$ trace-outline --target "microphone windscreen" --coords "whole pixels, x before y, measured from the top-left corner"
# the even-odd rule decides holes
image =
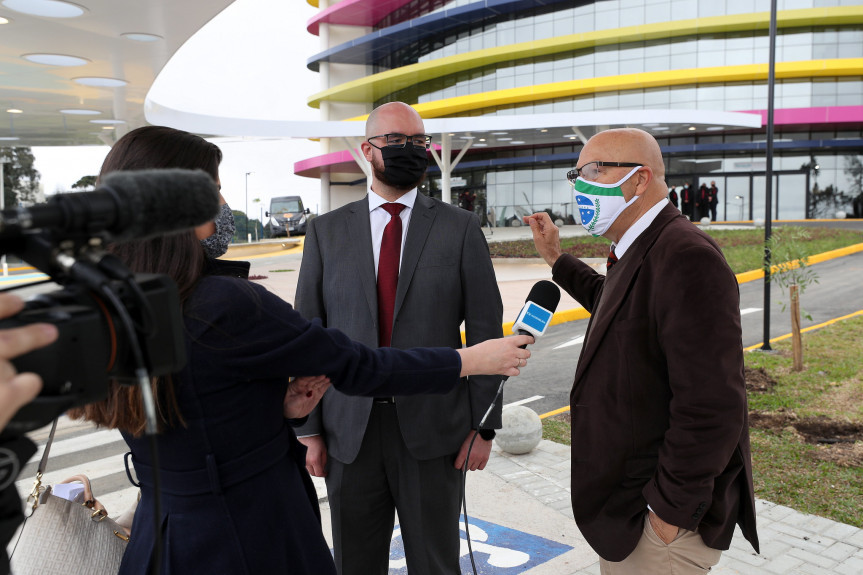
[[[118,225],[108,230],[114,241],[123,241],[170,233],[198,226],[214,219],[219,211],[219,192],[216,182],[204,170],[159,169],[155,170],[120,171],[107,174],[102,180],[98,189],[113,191],[120,201]]]
[[[550,281],[542,280],[534,284],[525,301],[528,302],[533,302],[549,311],[554,312],[560,300],[560,291],[556,284]]]

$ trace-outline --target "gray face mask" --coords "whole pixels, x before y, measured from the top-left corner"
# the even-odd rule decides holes
[[[231,209],[228,204],[224,204],[220,207],[220,211],[215,220],[216,231],[210,236],[200,241],[206,255],[212,258],[217,258],[225,254],[233,238],[235,231],[235,227],[234,218]]]

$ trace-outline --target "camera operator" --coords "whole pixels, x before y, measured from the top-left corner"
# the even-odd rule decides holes
[[[36,397],[43,385],[40,376],[34,373],[18,373],[9,360],[51,343],[57,339],[58,333],[56,326],[48,324],[33,324],[28,326],[0,331],[0,432],[17,411]],[[36,450],[36,446],[25,435],[0,441],[0,535],[4,548],[23,519],[21,500],[15,487],[15,481],[20,470]],[[24,302],[19,297],[9,294],[0,294],[0,319],[10,317],[23,310]],[[0,561],[0,573],[5,574],[9,572],[8,560],[4,552]]]

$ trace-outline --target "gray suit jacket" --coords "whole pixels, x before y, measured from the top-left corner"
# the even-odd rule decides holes
[[[419,194],[413,208],[403,251],[394,311],[392,347],[461,347],[460,327],[464,321],[467,345],[502,336],[502,303],[487,245],[476,215]],[[295,307],[306,319],[320,318],[324,325],[342,330],[353,339],[375,348],[378,344],[377,293],[367,197],[312,220],[307,231]],[[419,460],[456,453],[470,430],[476,427],[493,399],[501,377],[473,377],[446,395],[397,396],[396,403],[402,435],[410,453]],[[297,430],[298,435],[324,434],[329,456],[350,464],[357,456],[371,411],[372,398],[350,397],[330,388],[305,425]],[[501,400],[485,424],[488,429],[501,427]]]

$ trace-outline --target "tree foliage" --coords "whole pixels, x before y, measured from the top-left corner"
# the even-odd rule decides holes
[[[809,211],[810,217],[815,219],[824,218],[833,218],[838,211],[852,212],[853,217],[863,217],[863,164],[858,156],[849,155],[844,157],[845,164],[844,173],[850,177],[850,186],[848,190],[844,191],[831,184],[823,188],[819,187],[817,180],[813,184],[809,197]],[[804,169],[810,169],[814,177],[818,176],[817,161],[814,156],[810,156],[810,162],[800,167]]]
[[[3,176],[4,182],[4,207],[11,207],[23,204],[30,205],[35,202],[38,197],[40,174],[35,168],[35,159],[29,147],[2,147],[0,151],[0,157],[4,158],[9,162],[4,164],[4,171]]]
[[[93,175],[88,175],[80,178],[76,183],[71,186],[71,188],[76,189],[85,189],[95,187],[96,183],[97,176]]]
[[[848,195],[852,198],[852,205],[853,217],[858,218],[863,218],[863,163],[858,156],[845,156],[845,167],[844,171],[851,179],[851,183]]]

